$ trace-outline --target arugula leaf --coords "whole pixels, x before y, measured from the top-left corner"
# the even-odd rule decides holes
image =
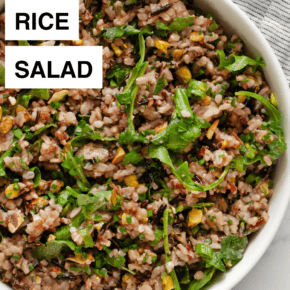
[[[116,38],[124,37],[125,38],[129,36],[132,36],[140,33],[140,30],[137,29],[131,26],[125,25],[121,27],[120,26],[105,28],[103,30],[103,36],[108,39],[113,40]]]
[[[5,152],[4,152],[0,158],[0,177],[5,177],[7,176],[6,173],[4,166],[4,158],[7,157],[12,157],[16,151],[15,149],[17,144],[17,143],[18,142],[14,141],[9,149]]]
[[[75,147],[81,147],[85,144],[87,140],[91,140],[96,141],[96,140],[107,141],[114,141],[117,139],[110,137],[102,137],[100,133],[99,132],[95,132],[85,120],[81,120],[75,128],[73,135],[77,136],[71,140],[71,146]]]
[[[169,27],[162,22],[158,21],[156,23],[156,28],[160,30],[170,31],[169,30],[171,29]]]
[[[151,144],[152,145],[149,145],[147,150],[150,157],[159,159],[161,162],[166,164],[170,167],[172,172],[176,177],[184,186],[186,188],[189,190],[194,191],[207,191],[219,185],[220,182],[222,182],[226,175],[229,169],[229,166],[227,166],[222,174],[218,180],[211,184],[207,186],[202,186],[192,181],[193,175],[188,172],[188,163],[186,162],[182,163],[179,168],[180,169],[176,170],[173,164],[169,154],[165,146],[159,146]]]
[[[154,136],[151,142],[156,145],[161,144],[167,148],[174,151],[181,151],[200,136],[202,128],[208,128],[211,124],[204,119],[197,117],[190,107],[187,92],[185,89],[176,89],[174,97],[175,105],[176,110],[168,127],[160,133]],[[184,109],[192,115],[188,118],[183,118],[181,113]]]
[[[216,269],[213,267],[208,269],[204,272],[204,276],[203,279],[199,280],[195,280],[190,283],[188,289],[189,290],[198,290],[205,286],[212,278],[214,273],[215,273]]]
[[[122,256],[118,254],[117,257],[113,257],[107,256],[105,258],[105,262],[110,265],[114,267],[120,268],[122,265],[126,263],[126,259]]]
[[[91,187],[91,186],[86,177],[83,171],[82,166],[83,160],[83,156],[73,156],[73,151],[71,145],[72,144],[68,144],[64,151],[63,158],[64,156],[64,160],[61,164],[62,167],[68,170],[70,175],[75,176],[73,177],[78,176],[79,178],[83,183],[86,187]]]
[[[221,258],[226,264],[226,265],[231,267],[236,265],[238,262],[242,260],[244,251],[245,251],[248,241],[247,237],[245,237],[239,238],[239,237],[235,235],[231,235],[231,236],[224,237],[221,243]]]
[[[115,80],[118,87],[121,87],[123,82],[126,77],[132,70],[132,68],[127,66],[121,65],[115,65],[113,69],[110,71],[106,77],[108,79]]]
[[[18,95],[17,98],[17,103],[15,104],[18,104],[24,107],[24,108],[28,108],[30,100],[34,97],[32,95],[20,94],[22,95]]]
[[[167,79],[163,78],[159,78],[157,82],[154,90],[153,95],[157,95],[165,86],[167,82]]]
[[[209,268],[214,267],[219,270],[223,272],[226,272],[226,269],[224,264],[222,260],[220,251],[214,251],[213,256],[211,259],[205,259],[206,263],[206,268]]]
[[[39,247],[33,249],[32,252],[34,258],[39,261],[44,260],[49,261],[54,258],[56,258],[60,256],[62,251],[65,250],[70,250],[75,251],[76,247],[76,243],[69,241],[50,241],[52,242],[47,242],[46,245],[42,245]]]
[[[25,126],[24,128],[25,134],[26,132],[25,140],[30,140],[32,139],[47,129],[51,127],[57,127],[57,125],[53,123],[49,123],[51,124],[44,125],[43,127],[32,133],[30,130],[30,128]]]
[[[80,229],[79,232],[82,236],[83,240],[84,240],[85,248],[93,247],[94,245],[94,243],[92,237],[87,228],[82,228],[84,229]]]
[[[133,149],[135,150],[131,150],[129,153],[128,152],[125,156],[122,162],[124,165],[125,166],[129,164],[135,164],[133,165],[137,164],[143,160],[144,158],[139,155],[137,150]]]
[[[183,273],[184,272],[183,276],[180,282],[182,284],[189,284],[191,280],[190,279],[189,274],[189,270],[187,265],[186,265],[182,268],[184,269]]]
[[[245,155],[242,160],[243,164],[252,164],[259,160],[263,162],[263,156],[268,154],[272,157],[272,161],[276,160],[287,148],[286,145],[284,132],[282,126],[281,114],[279,110],[263,97],[257,94],[250,92],[245,91],[236,92],[236,95],[241,95],[254,98],[261,102],[265,107],[269,116],[269,121],[262,124],[262,128],[270,131],[270,135],[272,135],[274,140],[268,144],[267,143],[268,150],[266,149],[260,150],[258,154],[257,153],[253,159],[249,158],[249,156]]]
[[[54,231],[54,236],[55,236],[57,240],[67,240],[71,238],[70,227],[69,225],[64,225],[62,226],[57,228],[55,232]]]
[[[1,66],[0,67],[0,86],[4,86],[5,84],[5,68]]]
[[[27,40],[18,40],[18,45],[21,46],[30,46],[30,45]]]
[[[194,23],[194,18],[193,16],[190,16],[186,17],[176,17],[174,20],[168,27],[171,32],[176,31],[176,32],[180,32],[184,29],[189,26],[192,26]]]
[[[261,57],[259,57],[254,60],[246,56],[239,56],[232,54],[230,55],[228,60],[226,60],[225,52],[221,50],[218,50],[217,52],[219,56],[220,62],[219,67],[218,65],[218,70],[225,68],[231,71],[232,72],[236,72],[241,70],[247,66],[249,65],[252,66],[262,66],[262,67],[266,66],[265,62],[264,61]]]
[[[207,86],[206,83],[200,81],[192,80],[191,80],[188,86],[187,91],[189,96],[195,98],[197,97],[198,100],[203,99],[206,97]]]
[[[49,89],[34,89],[30,90],[28,94],[42,99],[47,100],[50,98],[49,93]]]

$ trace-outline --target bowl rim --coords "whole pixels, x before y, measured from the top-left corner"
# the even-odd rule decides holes
[[[242,261],[225,274],[226,278],[221,281],[206,288],[212,290],[230,290],[245,278],[266,252],[273,240],[278,230],[284,216],[290,200],[290,183],[288,180],[288,194],[283,194],[283,202],[279,202],[279,212],[275,213],[275,218],[274,223],[272,217],[272,228],[267,233],[267,238],[264,240],[262,245],[256,249],[250,260],[244,266]],[[271,64],[275,69],[275,74],[279,76],[279,83],[282,92],[281,98],[286,100],[286,109],[290,110],[290,101],[285,97],[290,95],[289,85],[280,63],[271,46],[259,29],[244,11],[236,4],[231,0],[218,0],[219,4],[221,8],[216,8],[217,11],[221,9],[222,5],[226,5],[230,13],[238,14],[239,20],[243,24],[243,29],[249,31],[249,33],[255,36],[259,44],[263,46],[265,52],[263,56],[267,55],[270,59]],[[289,140],[288,132],[286,131],[285,127],[289,127],[290,121],[287,115],[287,121],[282,119],[282,123],[285,131],[286,141]],[[290,149],[288,146],[287,149],[283,154],[284,157],[287,151],[289,155]],[[204,2],[209,2],[213,3],[215,0],[208,0]],[[279,194],[282,195],[282,192],[276,192],[274,196]],[[259,236],[261,232],[259,230],[255,235]],[[282,181],[286,183],[286,179]],[[270,203],[273,198],[271,196]],[[255,52],[250,50],[253,54]],[[264,227],[260,229],[263,231]],[[196,2],[202,2],[201,0]],[[269,77],[265,78],[269,80]],[[287,157],[287,158],[289,162],[289,157]],[[271,203],[270,205],[270,211],[271,209]]]

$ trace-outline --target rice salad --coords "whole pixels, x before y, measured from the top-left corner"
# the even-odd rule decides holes
[[[13,289],[46,290],[92,289],[165,290],[179,289],[199,290],[209,283],[214,275],[227,271],[242,259],[251,233],[255,232],[268,221],[269,200],[274,193],[271,176],[278,158],[286,148],[280,113],[277,107],[277,98],[265,80],[262,68],[266,65],[261,57],[254,59],[247,57],[244,52],[245,44],[237,35],[226,35],[223,28],[217,23],[213,14],[205,15],[189,2],[177,0],[111,1],[80,0],[80,41],[4,41],[5,12],[0,15],[0,187],[0,264],[1,280]],[[48,46],[103,45],[103,89],[5,89],[5,45]]]

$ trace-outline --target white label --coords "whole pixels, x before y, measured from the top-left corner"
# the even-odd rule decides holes
[[[5,39],[8,40],[79,40],[79,0],[7,0],[5,3]]]
[[[53,46],[49,47],[39,46],[5,46],[5,87],[8,88],[94,88],[102,88],[102,46]]]

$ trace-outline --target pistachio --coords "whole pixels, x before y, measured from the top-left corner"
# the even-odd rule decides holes
[[[110,196],[112,204],[115,206],[117,204],[118,200],[119,199],[120,199],[122,204],[123,200],[123,196],[117,192],[113,189],[112,192],[111,196]]]
[[[11,233],[15,233],[17,230],[21,225],[23,221],[23,218],[17,213],[13,213],[9,218],[8,229]]]
[[[212,100],[210,96],[206,95],[206,97],[200,101],[200,105],[205,106],[209,105],[210,104]]]
[[[0,132],[2,132],[4,134],[8,133],[12,128],[13,126],[13,121],[11,117],[8,116],[3,118],[0,124]]]
[[[155,133],[157,134],[163,131],[167,128],[168,124],[168,122],[165,122],[161,124],[154,128]]]
[[[22,112],[24,117],[25,121],[27,121],[31,119],[31,116],[26,108],[18,104],[16,108],[16,112],[18,115],[21,111]]]
[[[51,189],[52,193],[56,193],[60,191],[60,189],[64,186],[64,182],[59,180],[56,180],[52,182],[50,186],[50,191]]]
[[[73,45],[79,46],[83,45],[83,40],[81,39],[77,40],[78,41],[74,40],[72,42]]]
[[[240,103],[243,103],[246,99],[246,97],[242,95],[240,95],[237,97],[237,101]]]
[[[212,139],[213,136],[216,129],[217,129],[219,122],[219,120],[215,120],[214,122],[208,130],[206,134],[206,135],[208,139]]]
[[[117,150],[116,154],[112,162],[112,164],[116,164],[122,161],[125,156],[125,150],[124,152],[123,148],[119,147]]]
[[[48,104],[52,103],[53,102],[58,102],[62,101],[69,92],[68,90],[64,90],[54,93],[50,100],[49,99]]]
[[[116,45],[113,43],[112,42],[111,46],[113,49],[115,54],[118,56],[122,55],[123,51]]]
[[[81,265],[87,264],[89,265],[90,264],[95,260],[91,254],[88,254],[88,257],[86,258],[83,257],[82,254],[76,254],[78,255],[74,255],[76,256],[74,257],[67,258],[67,260],[75,262],[79,264],[83,264]]]
[[[174,50],[172,54],[173,58],[180,59],[181,59],[183,55],[183,51],[185,50],[182,49],[177,49],[179,50]]]

